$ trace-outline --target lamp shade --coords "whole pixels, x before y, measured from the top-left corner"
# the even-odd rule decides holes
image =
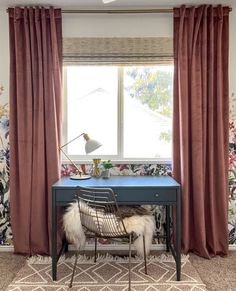
[[[102,144],[96,140],[92,139],[89,139],[91,138],[87,135],[89,134],[84,133],[83,136],[86,141],[85,146],[85,150],[86,154],[93,152],[95,150],[101,146]]]
[[[80,180],[87,179],[91,178],[91,176],[86,174],[84,175],[83,176],[81,171],[76,164],[72,161],[68,155],[63,149],[63,148],[77,139],[81,136],[83,136],[86,142],[85,143],[85,150],[86,154],[91,153],[102,145],[101,143],[95,140],[91,139],[90,138],[87,133],[83,133],[81,134],[60,147],[60,149],[68,159],[75,168],[76,168],[79,175],[71,176],[71,179],[78,179]]]
[[[85,150],[86,154],[88,154],[94,151],[102,145],[101,143],[93,139],[89,139],[88,141],[87,139],[85,146]]]

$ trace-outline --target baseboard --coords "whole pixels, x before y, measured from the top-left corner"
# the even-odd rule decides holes
[[[233,245],[229,245],[229,250],[232,251],[236,251],[236,244],[231,244]]]
[[[128,250],[128,244],[99,244],[98,249],[101,250],[118,250],[116,249],[123,250]],[[14,248],[11,244],[11,246],[6,246],[2,245],[1,247],[0,245],[0,252],[14,252]],[[154,244],[151,246],[151,250],[163,250],[165,249],[165,245],[163,244]],[[84,250],[91,251],[89,250],[94,250],[94,245],[92,244],[86,244]],[[69,245],[69,250],[75,250],[74,246],[73,245]]]
[[[99,247],[100,250],[118,250],[116,249],[123,250],[128,250],[128,244],[112,245],[111,243],[110,245],[106,244],[102,245],[103,244],[99,245]],[[0,247],[0,252],[14,252],[14,247],[11,245],[8,246],[2,245]],[[163,244],[154,244],[151,246],[151,250],[165,250],[165,245]],[[85,246],[85,250],[94,250],[94,246],[92,244],[88,244]],[[232,251],[236,251],[236,244],[232,245],[229,245],[229,250]],[[69,250],[74,250],[74,249],[73,245],[69,245]]]
[[[14,248],[13,245],[1,245],[0,248],[0,252],[14,252]]]
[[[110,251],[115,250],[126,250],[128,251],[129,244],[128,243],[126,244],[99,244],[98,246],[98,250],[106,250]],[[151,249],[152,250],[165,250],[165,244],[152,244]],[[94,249],[94,245],[92,244],[86,244],[84,250],[87,251],[93,251]],[[69,245],[69,250],[75,250],[75,249],[73,245]],[[133,245],[132,248],[133,250]]]

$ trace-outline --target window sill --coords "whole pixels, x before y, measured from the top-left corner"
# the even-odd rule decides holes
[[[142,159],[138,160],[128,160],[130,159],[124,160],[116,160],[111,159],[113,165],[114,164],[172,164],[172,160],[171,159],[167,160],[167,159],[164,160],[160,159],[146,160]],[[93,164],[93,161],[88,159],[86,160],[74,160],[72,161],[76,164]],[[62,164],[71,164],[70,161],[66,160],[62,160]],[[104,159],[100,159],[102,160],[106,160],[105,157]]]

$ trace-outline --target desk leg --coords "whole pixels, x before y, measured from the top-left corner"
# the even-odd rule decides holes
[[[56,201],[55,199],[56,195],[55,190],[53,190],[52,197],[52,232],[51,245],[51,249],[52,267],[52,277],[53,281],[56,281],[57,277],[57,214]]]
[[[178,189],[177,193],[177,197],[176,214],[176,261],[177,277],[177,281],[180,281],[181,279],[181,197],[180,190]]]
[[[166,251],[169,252],[170,238],[170,205],[167,205],[165,206],[166,210]]]

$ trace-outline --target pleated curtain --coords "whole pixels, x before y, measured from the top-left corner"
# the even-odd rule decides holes
[[[61,10],[52,8],[47,9],[42,7],[21,8],[17,7],[8,9],[9,15],[10,67],[10,195],[11,221],[15,253],[30,255],[39,254],[46,255],[50,254],[51,212],[51,186],[60,176],[60,155],[59,150],[61,135],[61,113],[62,57],[62,39]]]
[[[207,258],[217,255],[226,255],[228,251],[228,153],[229,94],[228,71],[229,37],[229,7],[204,5],[197,7],[189,7],[174,8],[174,91],[173,134],[173,175],[182,184],[182,248],[185,253],[190,251]]]

